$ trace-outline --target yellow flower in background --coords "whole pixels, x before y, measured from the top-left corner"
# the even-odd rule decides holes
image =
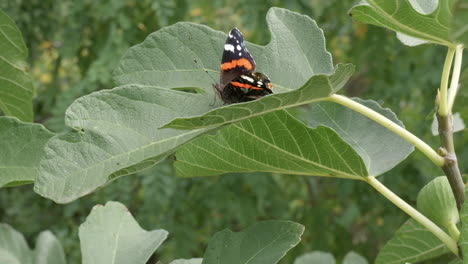
[[[39,81],[43,84],[50,84],[52,82],[52,78],[51,74],[48,73],[44,73],[39,76]]]
[[[87,48],[85,48],[81,50],[80,55],[83,57],[85,57],[89,55],[89,52]]]
[[[195,8],[190,11],[190,15],[194,17],[199,16],[202,14],[202,9],[200,8]]]
[[[142,23],[139,23],[137,26],[140,30],[145,31],[146,31],[146,25]]]
[[[48,49],[52,47],[52,42],[48,41],[45,41],[41,43],[39,47],[42,51],[43,50]]]

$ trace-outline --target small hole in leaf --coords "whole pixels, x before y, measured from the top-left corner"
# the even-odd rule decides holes
[[[203,90],[199,88],[193,87],[180,87],[178,88],[172,88],[172,90],[182,91],[184,92],[198,94],[203,94],[207,93]]]

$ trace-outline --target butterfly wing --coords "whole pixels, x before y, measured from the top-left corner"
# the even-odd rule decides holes
[[[253,72],[255,69],[256,65],[254,60],[247,49],[244,42],[242,34],[237,28],[233,28],[230,32],[225,43],[224,48],[221,65],[220,87],[224,88],[229,82],[243,74],[247,74]]]

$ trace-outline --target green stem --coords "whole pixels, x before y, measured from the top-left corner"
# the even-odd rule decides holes
[[[462,46],[461,44],[456,47],[455,52],[455,56],[453,69],[451,81],[450,88],[448,96],[448,102],[447,104],[448,110],[451,114],[455,99],[458,89],[462,62],[463,52],[463,44]]]
[[[406,140],[413,145],[431,160],[435,164],[441,168],[444,164],[444,158],[439,155],[439,154],[423,141],[419,138],[405,129],[384,116],[371,109],[348,98],[340,95],[334,94],[325,100],[340,104],[360,113],[383,126],[401,137]]]
[[[452,63],[454,55],[455,49],[454,47],[449,47],[448,50],[446,57],[442,74],[440,89],[439,105],[438,110],[438,114],[441,116],[447,116],[448,114],[447,99],[447,94],[449,77]]]
[[[456,241],[430,220],[399,197],[390,190],[384,185],[378,181],[374,176],[370,176],[365,179],[370,185],[390,201],[415,220],[426,228],[433,234],[443,242],[457,257],[459,253]]]

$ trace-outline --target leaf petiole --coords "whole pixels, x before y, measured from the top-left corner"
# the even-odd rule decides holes
[[[439,90],[440,94],[438,109],[438,114],[441,116],[447,116],[449,111],[447,110],[449,109],[447,105],[448,104],[447,100],[448,86],[449,77],[452,63],[455,51],[455,47],[448,47],[448,49],[446,57],[442,74],[440,89]]]
[[[438,226],[398,196],[390,190],[373,176],[368,176],[370,177],[366,177],[366,181],[376,190],[380,193],[390,201],[415,220],[426,228],[446,245],[450,251],[452,251],[455,255],[459,255],[457,244],[455,240],[446,233]]]
[[[455,56],[453,69],[450,87],[448,95],[448,100],[447,107],[449,112],[451,113],[455,99],[458,89],[462,62],[463,52],[463,45],[459,44],[455,49]]]

